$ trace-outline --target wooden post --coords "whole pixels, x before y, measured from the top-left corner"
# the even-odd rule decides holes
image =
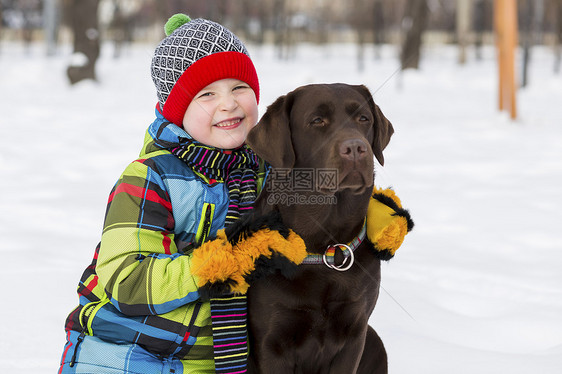
[[[495,0],[494,7],[494,19],[498,60],[499,86],[498,93],[499,105],[499,109],[509,111],[511,117],[514,121],[517,117],[517,103],[516,96],[517,86],[515,76],[515,53],[518,43],[517,6],[516,0]]]
[[[516,0],[507,0],[507,7],[506,12],[507,22],[506,26],[507,32],[506,48],[508,52],[506,58],[509,89],[508,95],[510,116],[514,121],[517,117],[517,98],[516,96],[518,88],[518,84],[516,78],[515,63],[517,46],[519,42],[518,37],[518,25],[517,2]]]

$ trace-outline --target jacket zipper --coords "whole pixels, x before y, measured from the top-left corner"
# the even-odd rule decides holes
[[[211,215],[212,209],[210,204],[208,204],[206,208],[203,226],[201,236],[198,245],[199,246],[204,243],[208,235],[210,229],[211,219]]]
[[[185,337],[184,335],[184,340],[182,341],[181,346],[183,346],[187,345],[188,340],[191,335],[193,327],[195,323],[195,321],[199,313],[200,309],[202,305],[202,301],[198,301],[194,307],[190,321],[187,329]]]
[[[77,352],[79,347],[85,338],[86,332],[87,327],[84,327],[81,332],[77,339],[77,341],[74,348],[73,354],[70,361],[69,366],[70,367],[72,368],[75,365],[77,356]]]
[[[75,344],[74,350],[69,366],[72,367],[76,364],[77,352],[79,347],[83,341],[86,335],[93,335],[91,327],[93,317],[99,310],[102,307],[109,302],[109,298],[96,301],[85,304],[79,316],[79,321],[82,327],[80,334],[77,339],[76,346]]]
[[[79,316],[79,321],[82,329],[77,339],[69,365],[69,367],[73,367],[75,365],[77,356],[78,349],[85,337],[86,333],[88,329],[88,321],[92,313],[95,308],[101,301],[100,299],[99,301],[91,302],[85,305],[84,306]]]
[[[180,355],[184,357],[187,355],[193,346],[194,345],[188,346],[187,343],[189,339],[193,333],[193,329],[195,322],[200,310],[203,303],[200,299],[195,305],[191,316],[190,321],[187,326],[187,328],[183,338],[181,342],[178,346],[174,353],[169,356],[170,357]]]

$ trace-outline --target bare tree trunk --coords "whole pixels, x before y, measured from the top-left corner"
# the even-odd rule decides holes
[[[242,15],[240,21],[243,22],[242,28],[245,32],[245,38],[261,45],[265,42],[265,33],[268,23],[268,16],[269,12],[267,7],[270,3],[258,0],[244,0],[244,5],[241,11]]]
[[[353,0],[353,9],[351,13],[351,17],[350,24],[355,30],[357,37],[357,67],[360,72],[364,70],[365,49],[368,33],[372,31],[372,11],[369,11],[370,1],[360,0]]]
[[[214,21],[220,23],[219,18],[219,12],[218,8],[219,8],[218,0],[206,0],[206,1],[208,5],[207,11],[206,18]]]
[[[238,6],[233,7],[231,15],[232,23],[232,31],[236,34],[241,34],[238,36],[242,36],[244,40],[250,40],[250,33],[249,26],[251,14],[251,7],[248,0],[239,0],[237,3]]]
[[[98,21],[98,10],[99,0],[73,0],[69,2],[69,10],[71,26],[74,36],[74,53],[85,56],[84,61],[74,62],[67,68],[67,75],[72,85],[86,79],[96,80],[95,65],[100,53],[100,37]]]
[[[373,21],[372,25],[373,33],[374,40],[373,41],[375,48],[375,58],[381,58],[381,47],[385,41],[386,37],[386,27],[384,13],[384,5],[383,0],[375,0],[373,8]]]
[[[171,13],[167,16],[170,17],[174,14],[179,13],[185,13],[186,11],[185,7],[184,1],[178,0],[172,0],[169,6],[171,9]],[[163,0],[159,0],[161,1]]]
[[[359,72],[365,71],[364,70],[365,64],[364,59],[365,61],[365,51],[366,35],[366,31],[364,30],[359,29],[358,31],[357,29],[357,48],[358,46],[357,53],[357,67]]]
[[[530,61],[531,53],[531,48],[533,44],[534,29],[534,25],[533,25],[535,17],[534,16],[535,9],[534,5],[535,1],[531,0],[524,0],[522,5],[523,11],[519,13],[522,15],[521,23],[522,27],[522,41],[523,53],[522,76],[521,86],[526,87],[528,83],[528,66]]]
[[[486,27],[486,21],[485,23],[486,15],[486,0],[476,0],[474,5],[473,12],[473,26],[475,34],[475,51],[477,61],[482,59],[482,49],[484,34]]]
[[[44,0],[43,10],[44,26],[45,37],[47,46],[47,50],[46,52],[48,56],[52,56],[56,54],[58,27],[58,11],[59,7],[58,0]]]
[[[113,58],[120,58],[124,50],[133,40],[133,24],[134,14],[121,6],[119,0],[113,0],[113,17],[110,23],[109,27],[114,45]]]
[[[121,55],[124,43],[125,43],[126,21],[123,13],[117,0],[114,0],[113,18],[110,24],[110,29],[112,30],[112,34],[114,45],[114,50],[113,57],[118,59]]]
[[[472,0],[457,0],[456,23],[456,28],[457,40],[459,48],[458,62],[462,65],[466,63],[467,55],[466,50],[468,43],[468,38],[470,30],[470,21],[472,4]]]
[[[156,4],[155,20],[154,20],[157,25],[161,26],[162,30],[167,21],[173,14],[170,10],[169,2],[164,0],[154,0],[155,6]]]
[[[418,69],[421,55],[422,36],[427,26],[427,22],[429,14],[429,9],[426,0],[407,0],[406,11],[403,20],[403,26],[406,31],[406,36],[402,45],[401,60],[401,68],[404,70],[409,68]]]
[[[1,52],[1,42],[3,38],[3,26],[2,28],[3,21],[2,6],[0,6],[0,54]]]
[[[33,30],[34,26],[32,21],[34,12],[38,4],[33,0],[21,0],[19,5],[22,12],[23,20],[22,31],[22,35],[26,51],[29,51],[33,37]]]
[[[555,40],[555,58],[554,71],[556,74],[560,73],[562,60],[562,0],[556,0],[554,5],[555,21],[556,19],[555,31],[556,35]]]
[[[534,2],[535,12],[535,16],[533,21],[534,29],[534,44],[539,45],[543,43],[544,22],[545,12],[545,0],[535,0]]]
[[[332,6],[328,3],[324,3],[317,8],[317,13],[322,21],[317,24],[315,29],[313,32],[314,41],[319,45],[326,45],[329,41],[330,27],[332,20],[333,14],[332,10]]]
[[[226,9],[227,5],[225,1],[217,0],[206,0],[208,6],[207,11],[206,18],[214,21],[221,24],[225,23]]]
[[[285,48],[288,43],[288,35],[289,37],[288,29],[289,27],[288,22],[288,18],[286,6],[286,0],[273,0],[273,12],[274,18],[273,22],[274,40],[274,45],[276,46],[278,58],[282,59],[288,55],[285,52]]]
[[[258,38],[257,39],[257,43],[261,45],[265,43],[265,33],[268,28],[268,21],[267,23],[268,15],[267,8],[266,4],[261,1],[257,0],[258,4],[256,6],[258,10],[259,28]]]

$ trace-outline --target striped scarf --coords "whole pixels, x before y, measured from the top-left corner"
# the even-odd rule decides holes
[[[193,170],[209,179],[210,183],[219,182],[227,184],[229,199],[229,206],[225,221],[226,226],[239,219],[240,215],[252,209],[255,200],[257,196],[257,173],[259,166],[258,156],[247,146],[243,146],[234,150],[222,150],[193,141],[181,146],[173,148],[169,151],[185,162]]]
[[[247,302],[246,295],[232,295],[219,298],[210,299],[213,339],[213,344],[215,367],[215,373],[226,374],[246,373],[248,350],[247,327]]]
[[[172,153],[185,162],[192,170],[208,178],[210,183],[221,182],[227,184],[229,199],[229,205],[224,225],[227,226],[238,219],[240,215],[252,209],[257,195],[257,173],[259,166],[259,158],[246,146],[230,151],[226,150],[221,150],[195,142],[191,142],[184,145],[170,149]],[[212,298],[210,301],[214,351],[215,373],[220,374],[231,374],[246,373],[248,352],[247,329],[247,300],[245,295],[228,295],[221,298]]]

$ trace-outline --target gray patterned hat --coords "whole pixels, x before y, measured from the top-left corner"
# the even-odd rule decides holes
[[[179,126],[182,125],[184,114],[193,97],[202,89],[214,81],[227,78],[234,78],[246,82],[254,91],[259,102],[259,83],[255,68],[243,43],[229,30],[220,24],[204,19],[197,19],[191,20],[186,14],[176,14],[169,19],[165,27],[167,37],[162,40],[155,50],[151,65],[151,71],[152,79],[156,87],[160,110],[165,118]]]

